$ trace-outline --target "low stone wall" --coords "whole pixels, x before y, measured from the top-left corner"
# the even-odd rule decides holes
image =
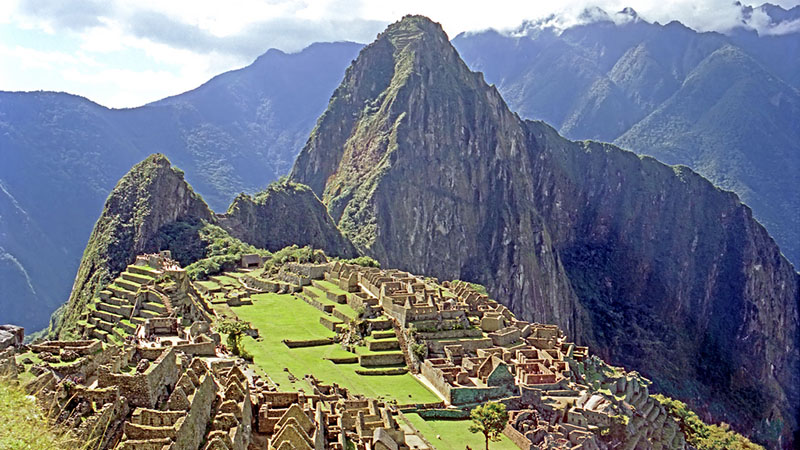
[[[309,347],[329,345],[334,343],[333,338],[320,338],[322,339],[302,340],[286,340],[286,339],[282,341],[287,347],[292,348],[296,348]]]
[[[373,351],[399,350],[399,343],[397,339],[387,339],[385,340],[375,340],[367,341],[367,346],[368,350]]]
[[[321,316],[319,320],[319,321],[323,326],[332,331],[336,332],[337,325],[342,325],[342,322],[334,320],[324,316]]]
[[[208,341],[210,342],[192,343],[175,345],[174,348],[178,351],[185,353],[190,356],[216,356],[216,344],[212,341]]]
[[[392,324],[390,320],[383,318],[376,319],[368,319],[367,321],[370,325],[370,330],[388,330],[392,328]]]
[[[455,339],[469,337],[480,337],[484,335],[481,330],[476,328],[472,328],[470,329],[465,329],[445,330],[430,332],[418,332],[417,336],[422,339],[426,340],[435,339]]]
[[[355,372],[356,374],[366,376],[392,375],[402,375],[408,373],[408,369],[404,367],[392,367],[394,368],[372,369],[364,369],[366,370],[356,369]]]
[[[509,424],[507,424],[502,433],[507,437],[516,445],[521,449],[530,449],[533,443],[520,432],[514,428]]]
[[[328,314],[332,313],[335,307],[334,305],[324,304],[300,292],[299,291],[296,295],[304,301],[319,310]]]
[[[441,341],[426,341],[429,351],[433,353],[440,353],[444,352],[444,347],[451,345],[461,345],[464,352],[475,352],[479,349],[484,349],[492,347],[492,342],[490,338],[484,338],[480,339],[447,340]]]
[[[515,327],[508,327],[495,332],[488,335],[492,340],[493,344],[496,346],[505,346],[519,340],[521,336],[521,330]]]
[[[469,410],[457,409],[421,409],[416,412],[419,416],[426,420],[462,420],[469,419],[470,415]],[[527,449],[529,447],[523,447]]]
[[[92,354],[102,349],[102,343],[98,340],[82,340],[78,341],[49,341],[39,344],[33,344],[28,347],[35,353],[39,353],[45,351],[55,354],[59,353],[61,349],[68,349],[73,351],[82,356]]]
[[[359,355],[359,364],[364,367],[388,366],[404,364],[405,360],[403,355],[400,351],[396,353],[376,354]]]
[[[450,400],[453,405],[470,405],[503,398],[515,396],[519,396],[519,393],[512,390],[504,386],[497,386],[493,387],[453,387],[450,391]]]
[[[329,268],[331,264],[316,264],[304,263],[288,262],[287,267],[290,271],[311,279],[319,280],[324,278],[325,273]]]
[[[352,319],[337,309],[333,308],[332,315],[345,323],[349,323]]]

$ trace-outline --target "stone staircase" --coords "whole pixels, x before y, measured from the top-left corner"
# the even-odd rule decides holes
[[[406,365],[413,373],[417,373],[418,371],[415,365],[414,365],[410,356],[408,346],[406,341],[405,336],[397,321],[393,319],[391,319],[392,326],[400,348],[402,351]]]

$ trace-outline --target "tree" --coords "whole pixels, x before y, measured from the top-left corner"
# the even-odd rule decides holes
[[[486,450],[489,450],[489,441],[499,441],[501,434],[509,419],[508,413],[504,404],[495,402],[490,402],[476,407],[470,412],[470,417],[473,423],[469,428],[470,433],[482,433],[485,437]]]
[[[239,321],[237,320],[225,319],[217,323],[217,329],[219,332],[227,335],[227,342],[233,354],[240,355],[241,351],[241,338],[243,333],[251,327],[248,323]]]

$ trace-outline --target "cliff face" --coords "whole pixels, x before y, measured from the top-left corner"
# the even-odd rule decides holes
[[[225,215],[218,215],[220,225],[236,238],[260,248],[275,251],[290,245],[309,246],[325,250],[328,255],[352,258],[357,254],[354,247],[339,231],[324,206],[308,186],[280,181],[271,185],[264,191],[253,197],[243,194],[239,195],[231,205]]]
[[[798,276],[763,228],[734,194],[719,190],[689,169],[668,166],[609,145],[567,141],[544,123],[524,122],[511,112],[495,89],[467,69],[439,26],[422,17],[407,17],[385,30],[350,67],[293,168],[290,178],[313,187],[343,231],[362,250],[386,264],[447,279],[459,278],[486,284],[493,295],[526,320],[555,323],[611,361],[643,372],[655,381],[657,389],[688,401],[712,420],[725,420],[767,444],[791,446],[791,431],[796,429],[800,368],[798,364]]]
[[[213,220],[213,214],[204,202],[185,181],[182,172],[172,167],[166,157],[160,154],[154,154],[135,166],[118,183],[107,199],[103,212],[94,227],[81,262],[68,303],[64,307],[60,322],[55,324],[55,331],[60,335],[66,333],[80,314],[87,301],[93,297],[100,288],[112,280],[139,254],[159,249],[150,248],[161,227],[167,224],[186,219]]]

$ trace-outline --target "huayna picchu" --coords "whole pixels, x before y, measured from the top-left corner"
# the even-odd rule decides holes
[[[49,426],[60,427],[76,448],[153,449],[302,449],[371,450],[488,448],[505,449],[757,449],[794,447],[800,400],[800,276],[734,193],[722,191],[686,167],[671,167],[603,143],[567,141],[544,123],[524,121],[508,109],[499,93],[463,63],[440,26],[422,16],[407,16],[385,29],[352,63],[289,174],[257,195],[240,194],[224,214],[214,213],[163,155],[154,154],[132,168],[113,189],[91,234],[68,302],[53,317],[48,336],[25,346],[18,329],[3,330],[0,371],[13,382],[2,385],[34,396]]]

